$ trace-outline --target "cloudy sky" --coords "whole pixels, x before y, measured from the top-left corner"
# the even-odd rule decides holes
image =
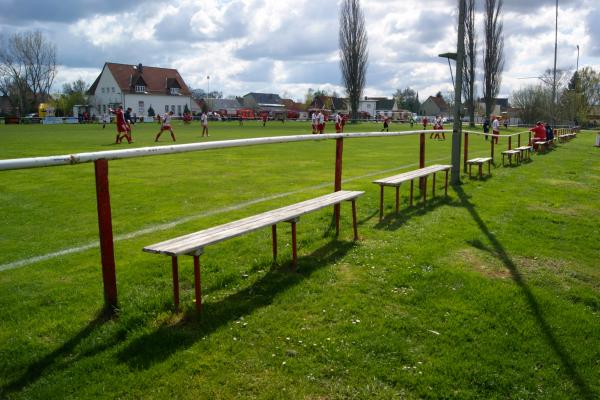
[[[243,95],[250,91],[278,93],[301,101],[309,88],[334,90],[343,95],[338,60],[338,20],[339,0],[102,0],[0,0],[0,34],[39,30],[57,46],[59,73],[55,83],[55,90],[80,77],[91,84],[99,73],[105,61],[177,68],[190,87],[222,91],[224,95]],[[456,50],[456,0],[362,0],[369,42],[369,64],[365,94],[371,96],[390,96],[399,88],[411,87],[418,91],[422,100],[440,90],[444,92],[452,90],[447,60],[438,58],[437,54]],[[517,88],[538,82],[536,78],[553,65],[555,0],[504,0],[505,69],[502,82],[501,95],[508,95]],[[559,0],[558,68],[575,70],[578,44],[580,48],[579,66],[591,66],[600,70],[600,0]],[[478,28],[483,29],[480,9]],[[481,9],[484,0],[475,0]]]

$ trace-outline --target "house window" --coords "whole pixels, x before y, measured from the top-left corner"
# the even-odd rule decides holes
[[[174,114],[175,112],[175,105],[171,105],[171,110]]]
[[[146,90],[144,85],[136,85],[135,88],[135,92],[138,93],[144,93]]]
[[[112,93],[115,93],[115,87],[112,87]]]
[[[179,94],[180,90],[181,89],[173,87],[171,89],[170,87],[170,92],[172,95],[176,95]]]
[[[165,105],[165,112],[168,112],[169,110],[169,105]]]
[[[367,108],[371,108],[371,104],[369,102],[367,105]]]
[[[182,114],[182,107],[183,106],[179,105],[177,107],[177,114],[181,116]]]
[[[103,114],[106,114],[107,110],[106,105],[102,105]]]
[[[105,93],[105,89],[103,86],[101,89],[102,94],[103,93]]]
[[[138,113],[141,115],[143,115],[145,110],[144,103],[144,101],[139,101],[138,104]]]

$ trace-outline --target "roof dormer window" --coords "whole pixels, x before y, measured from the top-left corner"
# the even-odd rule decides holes
[[[135,88],[135,92],[138,93],[144,93],[146,91],[146,87],[143,85],[136,85]]]
[[[180,94],[180,88],[175,87],[171,87],[170,90],[170,94],[172,95],[176,95]]]

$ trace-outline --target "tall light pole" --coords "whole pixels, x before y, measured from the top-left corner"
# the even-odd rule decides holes
[[[553,80],[552,100],[553,112],[553,118],[555,118],[556,110],[556,90],[557,92],[556,83],[556,75],[557,53],[557,44],[558,22],[558,0],[556,0],[555,34],[555,42],[554,57]]]
[[[450,59],[457,61],[457,53],[453,53],[449,52],[448,53],[444,53],[437,55],[442,58],[447,58],[451,76],[453,88],[455,85],[454,78],[451,66]],[[458,74],[458,69],[457,72]]]
[[[576,68],[576,72],[578,72],[579,55],[579,51],[580,51],[579,45],[577,45],[577,59]]]
[[[210,90],[210,76],[207,76],[207,91],[206,95],[207,103],[207,108],[210,108],[209,100]]]
[[[466,11],[466,0],[458,0],[459,8],[458,31],[456,62],[456,71],[457,71],[454,89],[455,89],[454,108],[454,116],[452,140],[452,151],[451,162],[452,166],[451,177],[451,184],[460,184],[460,167],[462,124],[461,114],[462,106],[462,75],[464,59],[464,45],[465,25],[464,23]]]

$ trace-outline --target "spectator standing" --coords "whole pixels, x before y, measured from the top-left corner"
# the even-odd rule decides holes
[[[428,122],[429,122],[427,117],[426,116],[422,118],[423,129],[426,130],[427,128]]]
[[[499,129],[500,124],[497,117],[495,116],[493,117],[492,126],[492,140],[494,140],[494,144],[498,144],[499,140],[500,128]]]
[[[483,122],[483,129],[485,140],[488,140],[489,129],[490,127],[490,122],[488,118],[486,117]]]

